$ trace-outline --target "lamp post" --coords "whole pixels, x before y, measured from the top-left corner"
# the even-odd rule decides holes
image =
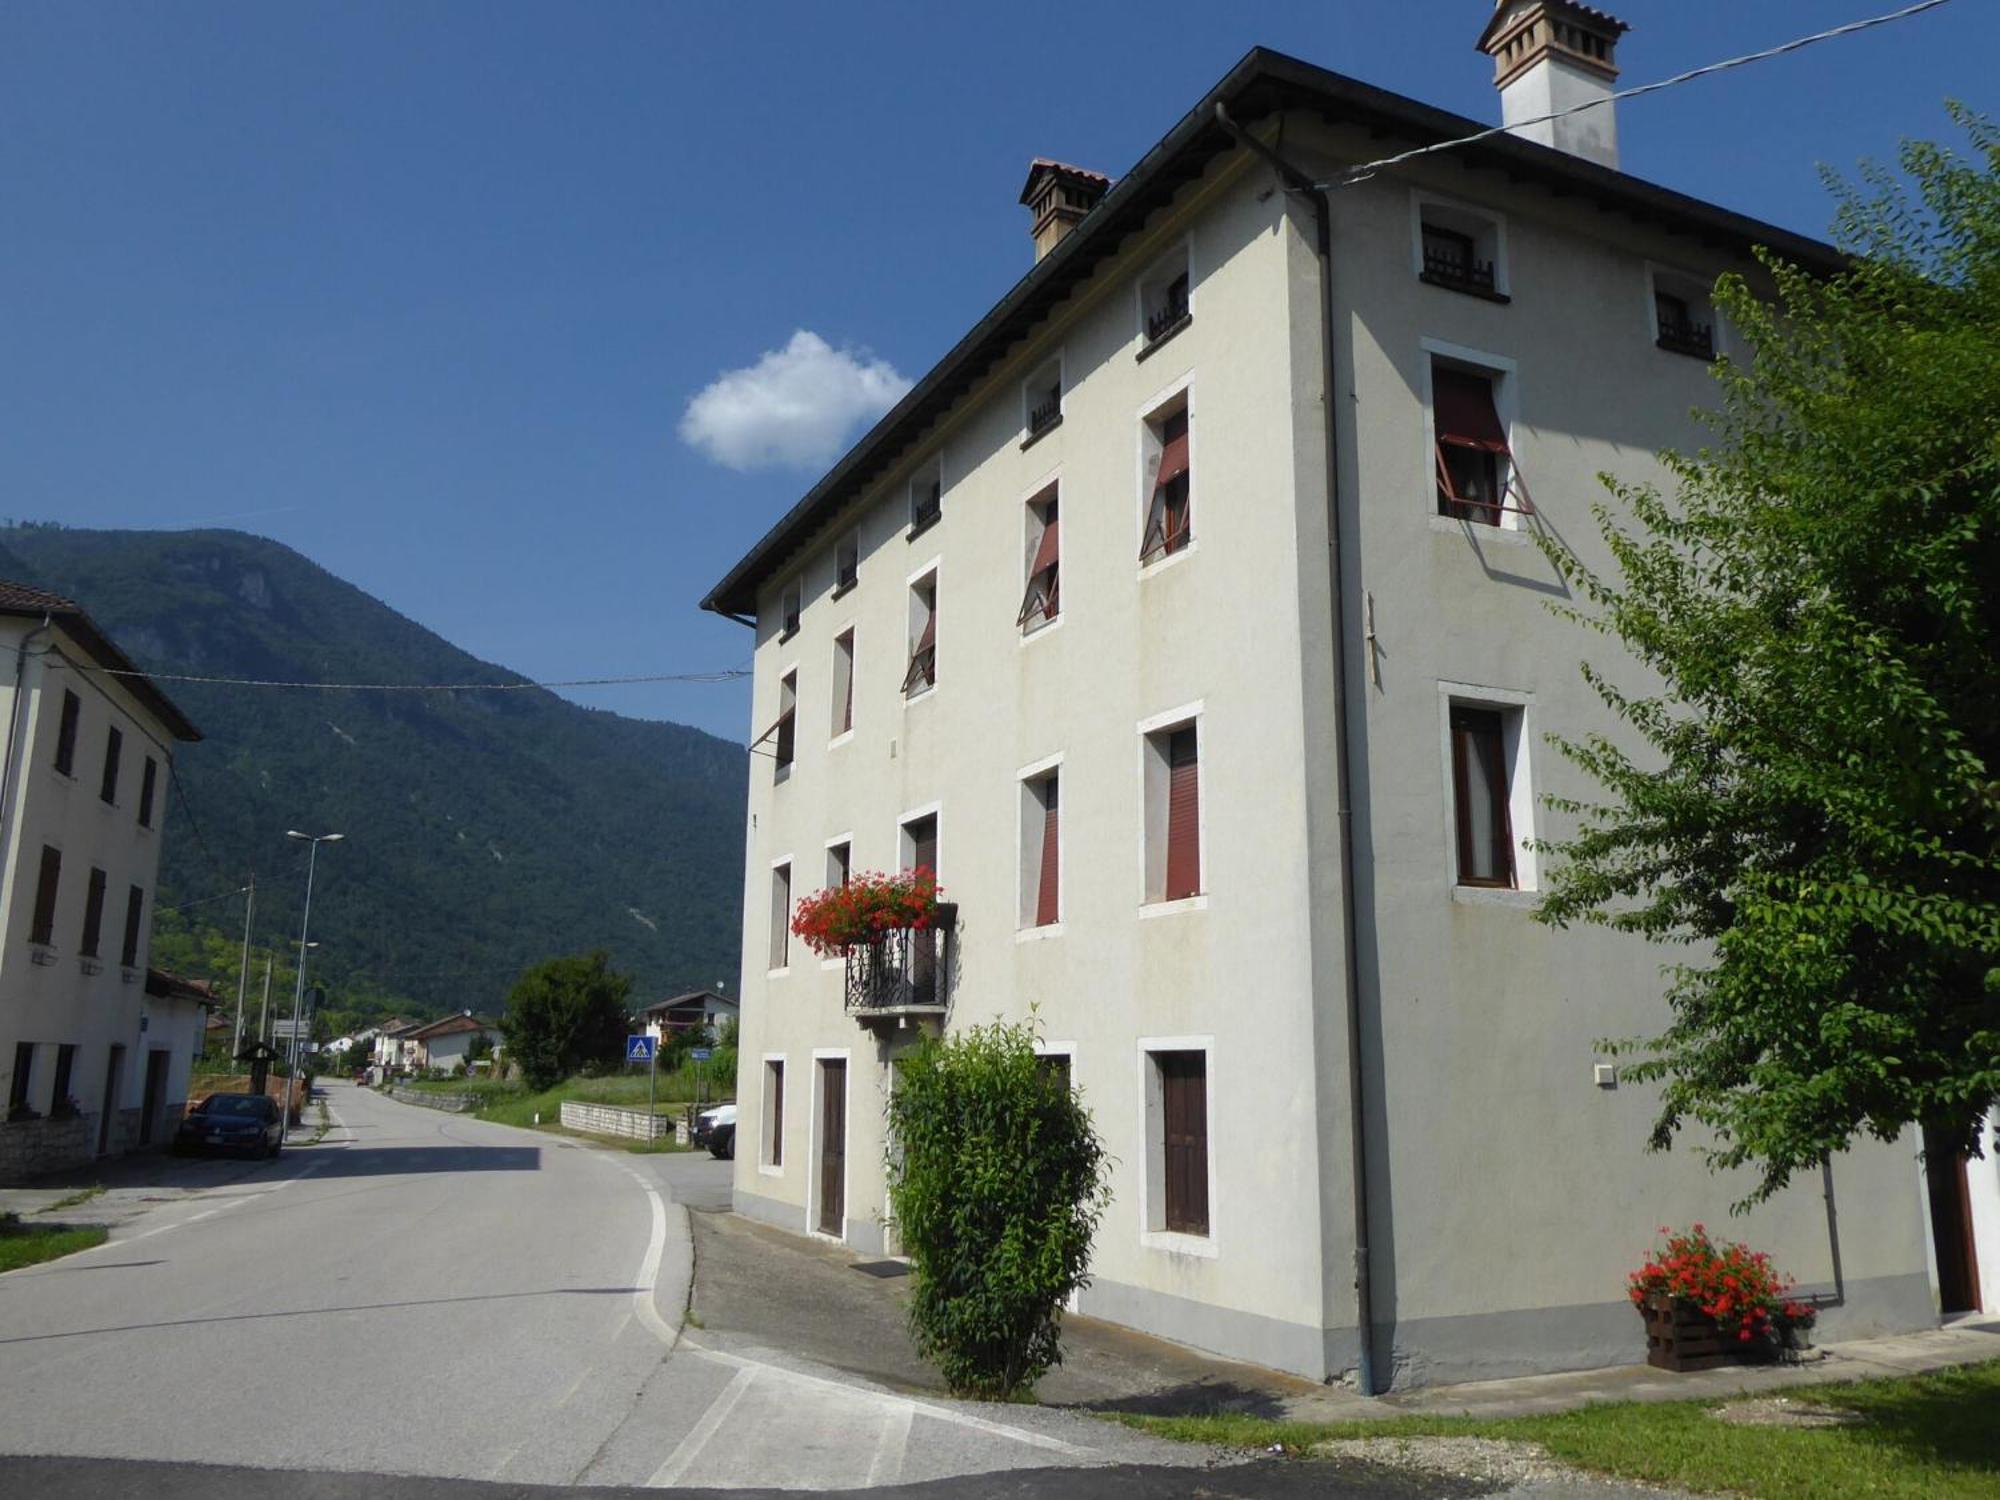
[[[295,830],[287,830],[287,837],[307,842],[311,845],[299,947],[299,956],[295,981],[295,998],[290,1049],[291,1077],[296,1081],[300,1051],[298,1034],[303,1004],[304,980],[313,878],[315,873],[317,849],[320,843],[340,841],[345,836],[340,833],[311,835]],[[281,1114],[281,1140],[288,1140],[289,1130],[289,1097]]]

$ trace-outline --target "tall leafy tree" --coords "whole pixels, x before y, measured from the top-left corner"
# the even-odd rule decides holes
[[[1627,1044],[1630,1076],[1664,1085],[1652,1143],[1663,1148],[1694,1122],[1714,1163],[1755,1168],[1760,1198],[1855,1139],[1927,1126],[1932,1145],[1974,1149],[1980,1116],[2000,1098],[2000,366],[2000,131],[1957,108],[1972,154],[1911,142],[1899,154],[1904,178],[1871,168],[1860,187],[1839,186],[1838,239],[1856,257],[1843,274],[1821,279],[1767,257],[1777,295],[1768,302],[1726,277],[1716,299],[1753,353],[1745,365],[1720,362],[1714,447],[1667,461],[1676,492],[1607,481],[1616,501],[1595,508],[1616,569],[1602,577],[1545,537],[1544,548],[1581,597],[1575,616],[1622,643],[1657,679],[1585,667],[1588,678],[1643,751],[1598,735],[1557,743],[1602,789],[1594,800],[1550,799],[1574,830],[1549,842],[1556,861],[1540,918],[1557,926],[1580,920],[1696,948],[1668,977],[1671,1023],[1661,1035]]]
[[[509,991],[500,1025],[506,1046],[506,1059],[519,1065],[532,1088],[546,1089],[589,1064],[613,1064],[621,1058],[629,1026],[630,976],[611,971],[608,956],[602,949],[584,954],[551,958],[527,968]]]

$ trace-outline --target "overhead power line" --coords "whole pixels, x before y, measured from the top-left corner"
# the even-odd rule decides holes
[[[1708,64],[1663,80],[1637,86],[1544,115],[1482,130],[1462,137],[1417,148],[1352,167],[1334,178],[1314,185],[1321,191],[1362,182],[1377,172],[1423,156],[1442,152],[1530,126],[1549,122],[1617,101],[1657,92],[1724,71],[1784,55],[1815,44],[1904,20],[1945,5],[1949,0],[1921,0],[1896,11],[1837,26],[1752,53]]]
[[[513,691],[677,683],[711,684],[737,680],[752,675],[748,667],[687,673],[645,674],[544,681],[430,683],[326,682],[238,678],[97,667],[60,662],[57,668],[120,678],[144,678],[157,682],[270,689],[391,692]]]

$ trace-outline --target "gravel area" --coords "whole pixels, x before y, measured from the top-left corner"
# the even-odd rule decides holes
[[[1762,1427],[1821,1428],[1857,1425],[1865,1421],[1861,1413],[1843,1409],[1810,1404],[1785,1397],[1763,1397],[1732,1402],[1714,1410],[1713,1415],[1719,1420],[1735,1425]]]
[[[1472,1437],[1417,1436],[1335,1440],[1315,1445],[1312,1451],[1318,1457],[1358,1460],[1445,1477],[1508,1485],[1571,1477],[1574,1472],[1550,1459],[1539,1445]]]

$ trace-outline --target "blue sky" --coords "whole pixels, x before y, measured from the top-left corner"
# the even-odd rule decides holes
[[[237,526],[282,540],[476,654],[540,678],[709,669],[748,661],[748,632],[695,609],[707,587],[819,474],[808,458],[921,373],[1020,276],[1031,259],[1020,182],[1038,152],[1120,174],[1252,45],[1265,44],[1482,120],[1498,119],[1490,63],[1471,47],[1489,9],[1481,0],[1347,0],[1231,5],[591,3],[79,4],[12,0],[0,55],[0,515],[106,527]],[[1808,233],[1824,233],[1831,209],[1816,168],[1890,156],[1903,136],[1946,136],[1945,97],[1999,113],[2000,6],[1957,0],[1937,12],[1619,107],[1626,170]],[[1616,0],[1628,86],[1893,7],[1893,0]],[[732,684],[588,690],[578,700],[748,739],[746,690]],[[773,429],[769,402],[803,394],[818,426]],[[749,370],[696,407],[688,404],[728,372]]]

